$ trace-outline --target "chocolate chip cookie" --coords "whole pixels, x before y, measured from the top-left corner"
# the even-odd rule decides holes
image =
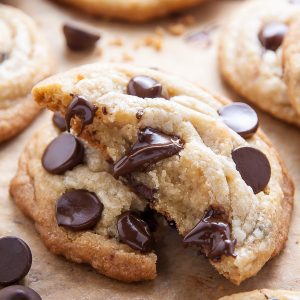
[[[39,106],[31,99],[30,93],[33,86],[39,81],[50,75],[53,68],[52,59],[42,33],[38,29],[33,20],[17,9],[10,6],[0,5],[0,101],[0,142],[11,138],[27,127],[40,110]]]
[[[224,297],[218,300],[299,300],[300,298],[300,292],[287,291],[281,290],[276,290],[272,291],[272,290],[263,289],[261,290],[256,290],[251,292],[241,293],[229,296]]]
[[[158,17],[162,17],[173,12],[177,12],[204,2],[206,0],[126,0],[128,1],[120,0],[100,0],[102,1],[94,0],[56,0],[69,5],[74,6],[90,14],[98,16],[104,16],[104,17],[124,20],[132,22],[144,22]]]
[[[300,14],[300,7],[299,2],[290,0],[279,0],[275,2],[271,0],[263,1],[251,1],[245,4],[243,8],[239,11],[235,12],[233,16],[229,18],[221,35],[221,42],[219,51],[220,63],[220,68],[225,80],[231,86],[240,94],[260,108],[285,121],[300,126],[299,107],[298,77],[299,70],[298,57],[299,41],[299,26],[297,25]]]
[[[205,255],[219,272],[236,284],[256,274],[266,262],[281,251],[287,238],[293,202],[293,185],[279,156],[266,137],[258,128],[258,119],[254,110],[248,105],[241,103],[232,104],[227,100],[213,95],[192,84],[154,70],[127,66],[94,64],[81,67],[45,80],[33,88],[33,96],[38,103],[56,112],[55,122],[57,129],[47,128],[40,131],[27,146],[20,160],[19,171],[11,185],[11,192],[18,206],[35,221],[38,230],[49,249],[74,261],[91,263],[100,273],[125,281],[135,281],[155,278],[156,255],[152,252],[155,242],[149,222],[143,215],[144,208],[149,207],[167,218],[177,229],[183,239],[183,243]],[[70,132],[60,133],[63,115],[65,119],[65,128]],[[79,198],[78,193],[86,195]]]

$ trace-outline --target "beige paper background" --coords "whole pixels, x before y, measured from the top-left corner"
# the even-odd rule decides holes
[[[56,257],[47,251],[35,230],[32,222],[23,216],[10,198],[8,192],[9,183],[16,170],[18,157],[26,141],[39,126],[49,118],[49,113],[44,112],[29,128],[13,140],[0,146],[0,235],[16,235],[27,241],[33,252],[33,265],[25,283],[39,292],[45,300],[54,300],[143,299],[192,299],[215,300],[222,296],[241,291],[246,291],[258,288],[278,288],[300,290],[300,219],[299,188],[296,193],[294,214],[287,246],[282,254],[267,264],[257,276],[244,282],[240,287],[235,286],[218,274],[203,257],[196,256],[195,250],[183,248],[180,240],[174,231],[166,229],[164,240],[159,243],[158,258],[158,278],[152,282],[136,284],[124,284],[95,273],[90,267],[71,263],[60,257]],[[201,85],[213,91],[221,93],[236,99],[241,99],[232,93],[221,83],[217,67],[217,44],[219,28],[212,33],[212,44],[206,48],[205,43],[186,43],[184,36],[176,37],[166,34],[162,51],[158,52],[148,47],[143,47],[135,51],[133,45],[149,35],[153,35],[155,28],[159,25],[165,26],[170,23],[170,19],[146,25],[135,25],[97,20],[46,0],[9,0],[4,2],[19,7],[35,18],[49,40],[59,69],[64,70],[76,65],[94,61],[121,61],[125,52],[133,56],[133,63],[145,66],[158,67]],[[283,157],[296,184],[296,187],[300,185],[300,130],[276,120],[263,113],[259,113],[262,127],[269,136]],[[70,21],[88,24],[102,35],[100,44],[103,51],[102,57],[96,52],[88,55],[69,53],[65,48],[60,26],[66,21]],[[213,24],[221,25],[229,18],[231,13],[245,2],[236,0],[212,1],[191,11],[197,20],[196,24],[188,30],[189,33],[198,31]],[[115,37],[122,37],[126,43],[124,47],[109,46],[109,41]]]

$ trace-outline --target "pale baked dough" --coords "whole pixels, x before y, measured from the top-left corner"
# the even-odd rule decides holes
[[[257,290],[249,292],[236,294],[229,296],[223,297],[218,300],[300,300],[300,292],[287,291],[281,290],[273,290],[264,289],[260,290]]]
[[[163,160],[156,164],[148,172],[135,172],[136,179],[151,187],[158,189],[158,199],[152,203],[153,208],[176,222],[180,234],[185,234],[195,226],[203,215],[205,210],[211,205],[223,208],[232,227],[232,238],[237,238],[236,258],[223,256],[221,262],[212,263],[219,272],[236,284],[256,274],[268,260],[281,251],[287,238],[293,203],[293,185],[276,151],[261,131],[249,140],[245,140],[226,126],[218,115],[217,110],[228,102],[205,91],[189,83],[154,70],[118,65],[107,65],[95,64],[81,67],[45,80],[36,86],[33,91],[34,98],[38,103],[55,111],[60,109],[63,115],[72,98],[70,94],[82,95],[98,107],[93,124],[87,126],[80,137],[99,150],[105,159],[116,161],[125,153],[136,140],[138,129],[147,126],[153,127],[167,134],[174,134],[185,140],[184,149],[179,154]],[[57,186],[64,186],[64,177],[49,175],[41,168],[40,155],[36,155],[37,148],[42,152],[43,147],[36,147],[30,143],[31,157],[26,149],[22,157],[18,174],[12,183],[11,191],[18,205],[34,219],[43,239],[54,252],[63,254],[73,260],[91,262],[92,258],[80,259],[86,252],[72,239],[65,248],[62,233],[67,236],[66,232],[53,225],[53,207],[55,200],[64,191],[44,183],[54,181]],[[267,155],[272,167],[272,175],[269,183],[265,190],[255,195],[250,187],[246,185],[236,168],[231,156],[232,150],[243,145],[250,145],[259,149]],[[134,75],[147,75],[162,83],[170,95],[170,100],[160,99],[143,99],[125,94],[127,84]],[[82,187],[83,181],[90,176],[82,176],[76,173],[87,167],[78,167],[73,171],[67,172],[67,176],[72,176],[74,187]],[[106,193],[107,186],[103,186],[97,181],[91,180],[91,189],[99,188],[99,192]],[[126,276],[111,274],[100,266],[98,270],[112,277],[126,280]],[[117,267],[111,261],[111,269],[123,271],[121,261]],[[78,119],[72,123],[74,133],[79,128]],[[136,112],[142,109],[144,113],[141,119],[136,119]],[[31,203],[45,201],[48,205],[40,207]],[[42,194],[51,196],[51,201],[41,199]],[[35,167],[30,168],[34,156]],[[116,189],[117,182],[109,188]],[[100,175],[95,169],[95,177]],[[152,258],[153,266],[156,259]],[[87,232],[88,237],[93,233]]]
[[[79,0],[56,0],[63,3],[72,5],[76,7],[93,15],[102,16],[110,18],[115,18],[128,21],[135,22],[141,22],[148,21],[155,18],[164,16],[173,12],[179,12],[185,9],[197,5],[207,0],[126,0]]]
[[[40,109],[32,99],[30,93],[33,86],[42,79],[50,75],[53,68],[53,62],[45,40],[32,19],[19,10],[10,6],[0,4],[0,56],[5,58],[0,60],[0,142],[8,139],[14,136],[26,127],[38,113]]]
[[[288,0],[255,0],[245,3],[241,10],[234,12],[234,15],[229,17],[221,36],[219,53],[220,69],[225,80],[241,95],[260,108],[285,121],[300,126],[300,116],[291,104],[286,78],[290,79],[290,85],[295,87],[294,72],[290,71],[291,67],[285,68],[286,55],[283,51],[285,42],[290,47],[289,52],[295,50],[292,38],[287,38],[288,42],[285,41],[281,47],[275,51],[265,50],[261,44],[258,37],[260,31],[263,26],[271,22],[281,22],[290,26],[294,21],[294,17],[299,19],[300,13],[300,5],[293,4]],[[290,65],[299,72],[299,63],[292,57],[290,60]]]

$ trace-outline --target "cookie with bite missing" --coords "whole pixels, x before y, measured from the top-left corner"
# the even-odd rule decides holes
[[[10,6],[4,5],[0,5],[0,105],[0,142],[7,140],[11,138],[27,127],[38,113],[40,109],[38,105],[31,98],[31,90],[34,85],[41,80],[50,75],[53,69],[53,62],[46,42],[43,36],[31,18],[19,10]]]
[[[34,220],[42,238],[51,251],[78,262],[88,262],[102,274],[125,281],[134,281],[154,278],[156,256],[151,251],[154,241],[146,225],[148,220],[143,219],[143,226],[131,220],[133,211],[140,211],[149,206],[175,224],[186,245],[193,247],[207,256],[217,271],[236,284],[256,274],[266,262],[281,251],[287,238],[293,203],[293,185],[279,156],[266,137],[258,128],[258,119],[254,109],[243,103],[232,103],[178,78],[154,70],[120,65],[93,64],[81,67],[50,78],[37,85],[33,90],[34,99],[40,104],[64,116],[68,139],[73,139],[72,153],[57,157],[60,140],[51,142],[55,136],[43,130],[29,143],[20,160],[19,170],[11,185],[11,192],[18,206]],[[57,206],[64,194],[77,189],[94,193],[102,204],[101,216],[94,219],[91,226],[78,233],[68,226],[68,218],[64,218],[64,223],[60,223],[61,218],[57,214]],[[82,153],[75,141],[85,144],[86,149],[81,160],[74,152]],[[143,237],[139,241],[131,239],[133,235]],[[92,249],[97,249],[98,256],[93,255]],[[127,224],[136,224],[133,228]],[[69,161],[70,157],[78,159]]]
[[[133,22],[142,22],[149,21],[156,18],[165,16],[175,12],[179,12],[183,10],[198,5],[206,0],[126,0],[128,1],[120,0],[103,0],[99,1],[95,0],[56,0],[58,1],[78,8],[88,13],[93,15]]]
[[[299,126],[300,124],[299,94],[297,86],[299,67],[297,55],[298,44],[299,30],[297,25],[300,14],[300,6],[298,1],[288,0],[282,0],[274,1],[270,0],[260,1],[255,0],[245,3],[241,10],[237,11],[233,15],[225,25],[221,36],[219,53],[220,69],[224,79],[229,85],[241,95],[261,109],[284,121]]]
[[[300,292],[293,291],[275,290],[261,289],[263,290],[257,290],[249,292],[242,293],[236,294],[229,296],[224,297],[218,300],[299,300],[300,298]]]

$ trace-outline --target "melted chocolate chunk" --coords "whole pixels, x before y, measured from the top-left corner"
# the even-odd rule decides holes
[[[271,176],[271,168],[270,164],[266,155],[259,150],[251,147],[242,147],[235,149],[232,153],[232,158],[236,165],[236,169],[238,170],[246,184],[252,188],[254,193],[256,194],[264,190],[268,184]]]
[[[57,202],[56,209],[56,217],[58,225],[74,231],[87,230],[93,228],[97,224],[101,217],[103,209],[103,205],[100,201],[96,194],[85,190],[80,189],[78,190],[74,190],[67,192],[60,197]]]
[[[159,82],[158,82],[154,79],[150,77],[142,75],[140,75],[132,78],[129,82],[127,88],[127,94],[130,95],[136,96],[142,98],[163,98],[168,99],[169,97],[167,92]]]
[[[261,30],[258,37],[263,47],[268,50],[276,51],[282,44],[285,36],[288,31],[288,26],[282,23],[275,22],[271,22],[273,23],[266,24]]]
[[[140,251],[144,253],[151,252],[154,246],[154,240],[150,231],[148,224],[144,221],[136,216],[133,212],[128,211],[119,216],[117,224],[117,228],[119,235],[120,241],[128,245],[132,248]]]
[[[124,157],[114,164],[113,169],[114,176],[120,176],[136,171],[143,169],[161,160],[172,156],[180,152],[183,148],[183,144],[181,140],[176,136],[169,136],[153,128],[148,127],[144,129],[139,131],[138,136],[138,140]]]
[[[236,241],[231,239],[231,232],[229,224],[225,220],[224,222],[223,212],[211,208],[205,212],[204,216],[196,226],[185,236],[183,240],[184,244],[190,245],[194,245],[200,248],[200,252],[206,255],[210,259],[214,261],[219,261],[223,255],[235,257],[234,252]]]
[[[20,280],[26,276],[29,271],[31,267],[32,261],[32,256],[31,251],[28,245],[22,240],[16,237],[7,236],[0,239],[0,284],[5,285],[9,285],[14,283]]]
[[[66,131],[67,127],[66,128],[66,123],[65,119],[62,115],[61,112],[55,112],[52,119],[53,123],[59,130],[63,132]]]
[[[79,133],[80,134],[86,125],[91,124],[93,121],[97,108],[82,96],[74,95],[72,101],[69,105],[66,112],[65,119],[68,132],[69,130],[70,132],[71,124],[71,120],[76,117],[80,119],[81,121],[81,129]]]
[[[36,292],[30,288],[20,285],[12,285],[14,286],[7,287],[1,290],[0,291],[0,299],[3,300],[42,300],[41,296]]]
[[[69,49],[75,51],[89,51],[93,49],[95,47],[96,43],[100,38],[100,36],[96,34],[91,33],[71,25],[67,24],[63,26],[63,32],[65,36],[66,42]]]
[[[72,169],[79,164],[83,162],[84,156],[84,148],[81,142],[77,138],[72,135],[68,133],[63,133],[53,140],[47,147],[43,155],[42,160],[42,164],[45,169],[50,173],[55,174],[62,174],[68,170]]]
[[[244,103],[240,103],[236,102],[238,103],[233,103],[225,106],[220,109],[219,113],[224,123],[229,127],[240,135],[245,138],[249,138],[253,136],[256,132],[258,128],[259,123],[258,122],[258,117],[255,111],[248,105]]]

